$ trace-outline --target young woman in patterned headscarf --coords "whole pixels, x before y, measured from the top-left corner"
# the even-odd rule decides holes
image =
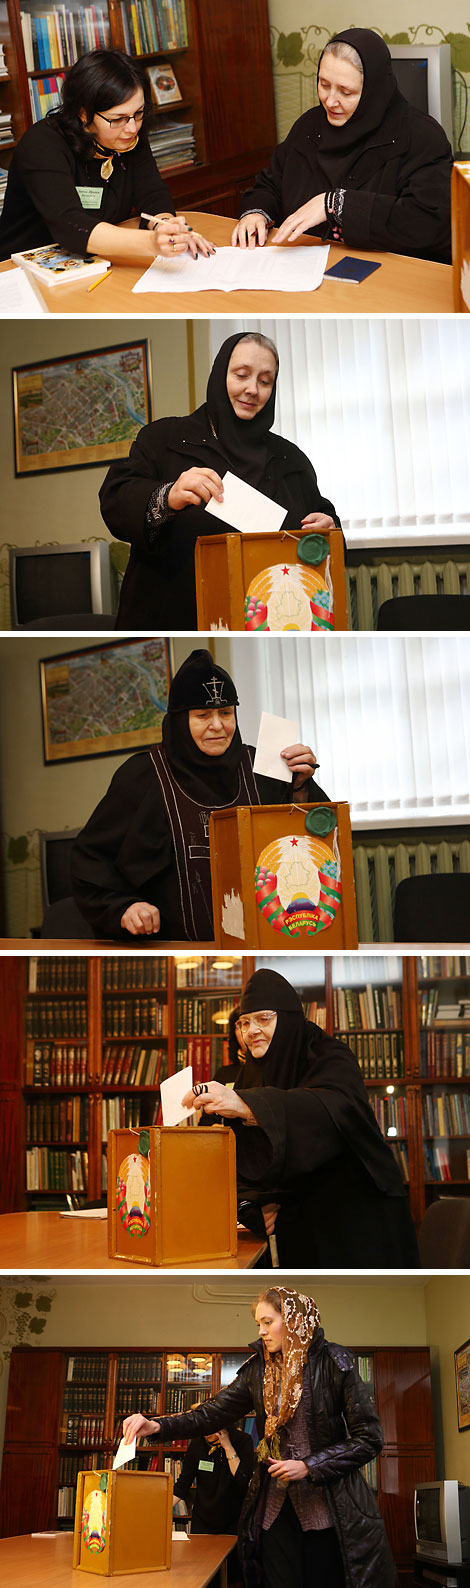
[[[157,1423],[137,1413],[123,1422],[126,1442],[143,1435],[165,1441],[218,1429],[222,1421],[238,1419],[255,1410],[258,1439],[257,1464],[240,1520],[239,1545],[246,1588],[327,1588],[396,1588],[396,1574],[382,1519],[360,1469],[382,1449],[382,1430],[369,1391],[359,1375],[351,1351],[325,1340],[317,1307],[313,1299],[280,1285],[262,1292],[254,1310],[260,1338],[232,1383],[192,1412],[163,1417]]]

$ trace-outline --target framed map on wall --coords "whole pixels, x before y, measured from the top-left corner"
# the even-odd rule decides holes
[[[162,725],[173,668],[171,641],[155,637],[103,643],[48,658],[39,662],[43,721],[44,761],[48,764],[129,751],[160,742]]]
[[[15,453],[15,472],[17,476],[100,465],[128,455],[131,444],[141,428],[152,419],[152,398],[149,342],[143,340],[58,358],[13,369],[13,397]]]

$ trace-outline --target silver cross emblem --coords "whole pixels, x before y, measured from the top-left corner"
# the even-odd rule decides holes
[[[202,686],[207,696],[208,703],[215,706],[226,704],[223,693],[224,687],[224,681],[220,680],[213,676],[208,683]]]

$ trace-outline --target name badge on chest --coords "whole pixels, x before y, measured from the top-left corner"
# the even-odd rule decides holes
[[[76,185],[76,190],[83,208],[90,210],[100,210],[104,189],[101,187]]]

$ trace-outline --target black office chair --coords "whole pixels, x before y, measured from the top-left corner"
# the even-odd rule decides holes
[[[80,829],[55,832],[40,831],[39,836],[39,847],[42,895],[44,915],[39,935],[44,938],[89,938],[93,936],[92,930],[81,914],[72,896],[71,859],[74,843]]]
[[[440,630],[449,631],[470,629],[470,597],[457,595],[424,595],[420,596],[398,596],[387,600],[378,608],[377,629],[385,631],[396,630],[426,630]]]
[[[438,1268],[465,1269],[470,1268],[470,1198],[446,1196],[434,1201],[426,1211],[418,1233],[418,1244],[422,1269],[426,1270]]]
[[[420,875],[402,880],[396,888],[394,931],[395,942],[429,943],[438,945],[460,943],[468,943],[470,939],[470,873],[437,873],[429,875]]]

